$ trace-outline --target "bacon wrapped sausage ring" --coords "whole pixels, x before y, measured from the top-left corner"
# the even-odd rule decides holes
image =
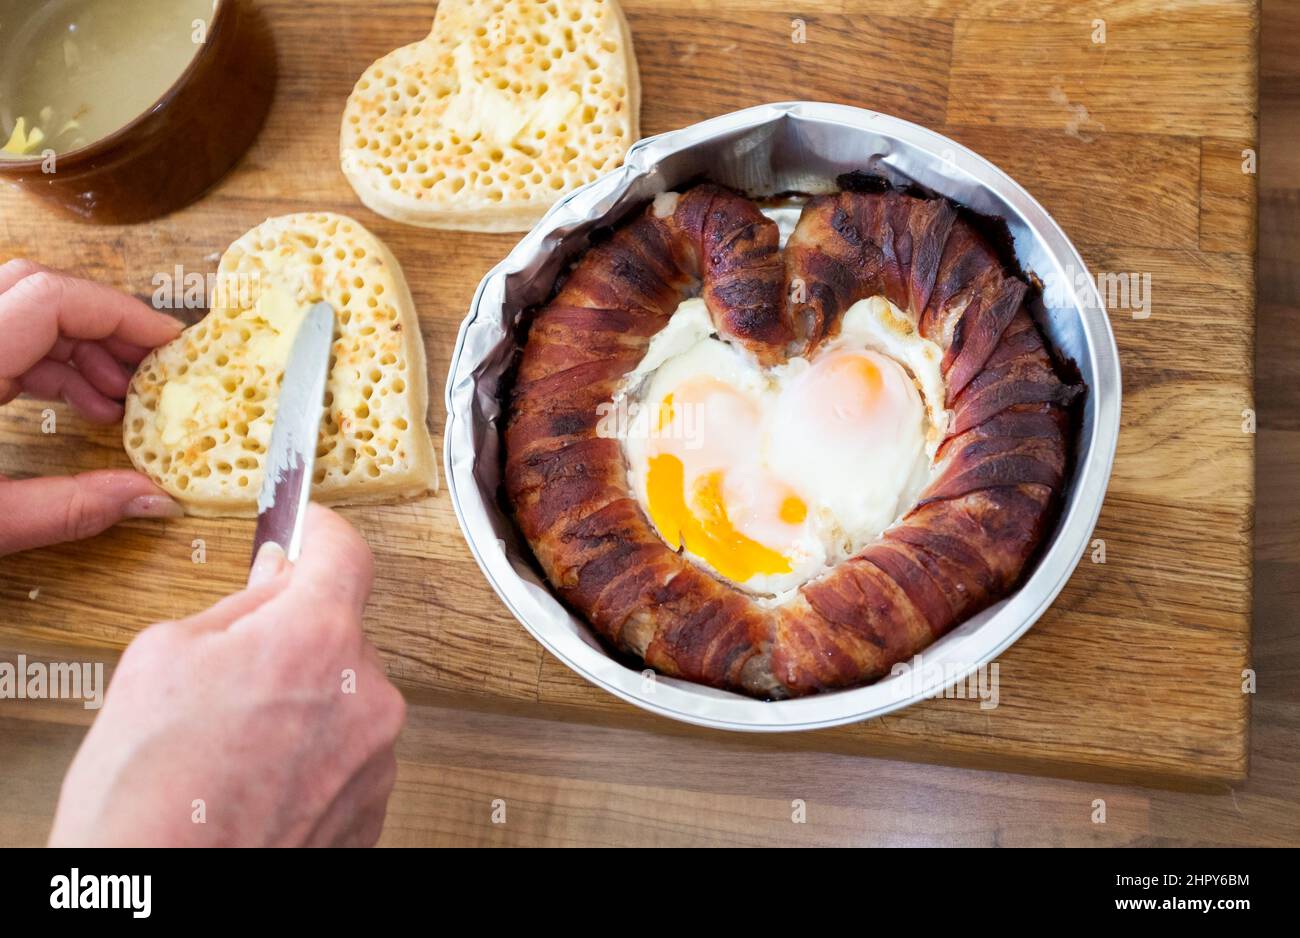
[[[532,317],[510,400],[506,430],[505,493],[521,529],[555,591],[617,649],[637,656],[662,673],[763,698],[785,698],[870,683],[1015,587],[1043,535],[1064,481],[1070,403],[1080,390],[1062,380],[1024,304],[1027,284],[1006,272],[991,246],[948,202],[893,191],[845,191],[809,199],[783,252],[776,227],[749,199],[709,183],[647,206],[577,261],[553,298]],[[881,295],[908,314],[921,334],[943,350],[942,371],[952,421],[935,457],[933,478],[910,511],[867,546],[775,605],[764,603],[670,548],[653,528],[632,491],[620,442],[597,431],[601,411],[683,299],[698,293],[706,302],[717,333],[769,365],[810,353],[835,336],[845,310],[858,300]]]

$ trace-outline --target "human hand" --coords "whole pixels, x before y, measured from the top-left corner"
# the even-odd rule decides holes
[[[0,406],[24,392],[43,399],[61,399],[86,420],[100,425],[120,422],[131,373],[151,348],[169,342],[180,333],[182,324],[127,295],[101,285],[63,275],[24,259],[0,265]],[[86,472],[77,476],[13,481],[0,475],[0,555],[94,535],[125,518],[179,517],[183,510],[147,477],[128,470]]]
[[[150,626],[126,650],[109,686],[103,706],[64,781],[50,842],[62,846],[241,846],[372,845],[378,839],[396,771],[394,744],[406,717],[404,700],[386,677],[377,654],[362,633],[361,620],[372,577],[370,552],[358,534],[339,515],[314,505],[310,507],[302,557],[291,567],[274,545],[259,555],[248,588],[190,619]],[[194,821],[201,800],[205,823]],[[355,673],[348,693],[346,671]]]

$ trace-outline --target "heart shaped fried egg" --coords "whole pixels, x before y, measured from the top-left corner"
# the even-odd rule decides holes
[[[883,297],[873,297],[849,307],[837,336],[806,357],[796,357],[770,369],[762,368],[746,351],[717,337],[703,299],[684,301],[616,392],[613,411],[622,417],[617,426],[633,491],[664,542],[722,577],[754,593],[778,598],[858,551],[906,513],[931,477],[934,455],[948,424],[938,345],[922,337],[904,313]]]

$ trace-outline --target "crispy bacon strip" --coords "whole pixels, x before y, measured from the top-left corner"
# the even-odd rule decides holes
[[[586,616],[605,639],[664,673],[764,697],[786,697],[869,683],[1014,587],[1038,543],[1065,476],[1067,409],[1078,391],[1060,381],[1041,337],[1024,307],[1025,284],[1005,272],[990,246],[947,203],[894,192],[842,192],[810,199],[782,256],[775,227],[745,198],[714,185],[700,185],[681,195],[665,212],[649,206],[577,262],[553,300],[533,316],[510,403],[506,432],[505,491],[524,534],[558,595]],[[660,539],[631,493],[619,442],[600,433],[600,410],[681,301],[698,288],[720,333],[768,364],[810,351],[837,333],[844,311],[856,300],[882,294],[910,315],[921,333],[944,349],[942,368],[954,422],[939,452],[936,476],[904,521],[778,607],[760,606],[750,595],[688,561]]]

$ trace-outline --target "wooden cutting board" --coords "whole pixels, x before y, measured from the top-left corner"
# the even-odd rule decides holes
[[[875,108],[945,133],[1001,165],[1053,212],[1095,273],[1150,275],[1149,311],[1111,310],[1125,372],[1123,429],[1109,493],[1095,535],[1098,550],[1084,560],[1052,609],[1000,661],[1000,706],[985,710],[972,700],[934,700],[865,724],[804,735],[763,737],[770,749],[825,749],[1110,780],[1202,787],[1230,783],[1246,773],[1249,697],[1241,691],[1250,648],[1253,435],[1242,428],[1253,399],[1255,177],[1244,163],[1256,145],[1256,3],[1227,0],[1188,4],[1143,0],[1092,3],[1084,14],[1071,0],[805,0],[797,8],[764,0],[626,0],[643,81],[643,132],[649,135],[763,101],[816,99]],[[263,1],[278,40],[282,76],[269,122],[246,160],[203,202],[162,221],[134,227],[95,228],[64,222],[9,191],[0,192],[0,260],[23,255],[149,297],[158,272],[211,271],[227,244],[267,216],[316,208],[352,214],[386,241],[403,264],[420,310],[435,396],[431,420],[440,440],[444,420],[441,393],[456,333],[479,278],[514,244],[516,236],[433,232],[393,224],[360,207],[336,166],[340,109],[355,79],[373,59],[428,32],[432,2]],[[445,494],[415,504],[345,511],[374,547],[378,576],[366,626],[393,676],[413,697],[563,716],[576,721],[641,723],[678,734],[708,734],[642,713],[586,683],[544,652],[498,602],[470,557]],[[129,523],[96,539],[0,560],[0,639],[6,646],[121,648],[149,622],[190,614],[241,586],[252,532],[251,522],[187,520]],[[128,465],[116,431],[91,429],[57,405],[57,433],[42,433],[42,403],[18,402],[0,411],[0,472],[20,476]]]

